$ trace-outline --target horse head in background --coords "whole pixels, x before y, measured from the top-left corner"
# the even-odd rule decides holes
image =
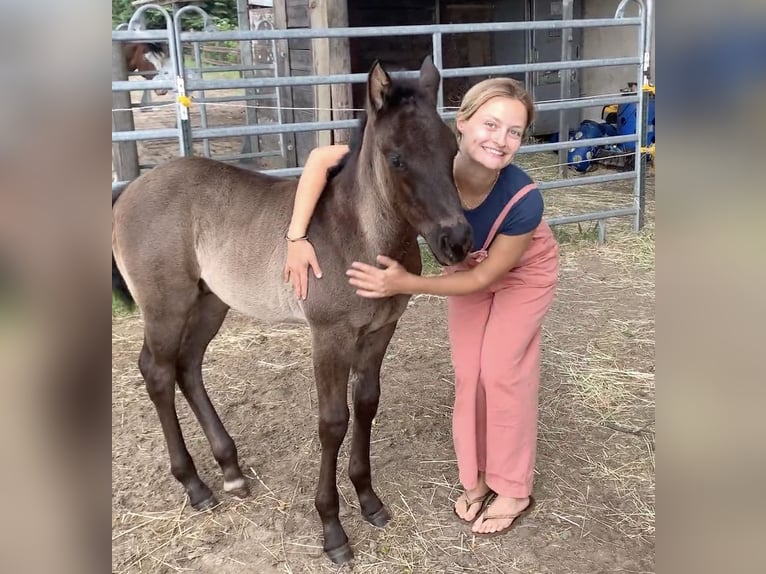
[[[123,49],[125,57],[126,67],[128,72],[140,72],[142,76],[148,80],[155,79],[160,71],[167,68],[171,62],[167,50],[159,43],[153,43],[143,42],[141,43],[125,43]],[[166,89],[157,89],[153,91],[158,95],[164,95],[169,91]]]

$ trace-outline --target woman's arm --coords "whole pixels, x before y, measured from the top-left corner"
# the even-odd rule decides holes
[[[306,237],[308,226],[319,198],[327,182],[327,174],[329,169],[338,164],[341,159],[350,149],[345,145],[334,145],[315,148],[309,155],[298,183],[291,220],[287,234],[288,245],[286,262],[283,272],[284,282],[291,281],[297,298],[306,300],[308,285],[308,270],[310,266],[316,277],[320,279],[322,274],[313,247]]]
[[[327,173],[329,169],[336,165],[349,150],[348,145],[331,145],[313,149],[309,155],[298,183],[290,225],[288,229],[288,238],[293,239],[304,237],[319,198],[327,182]]]
[[[522,255],[531,242],[534,231],[517,236],[499,235],[492,241],[486,260],[469,270],[444,275],[424,277],[408,273],[398,262],[379,254],[378,261],[384,269],[355,261],[347,272],[350,284],[358,289],[356,293],[364,297],[375,298],[386,297],[398,294],[416,294],[420,293],[447,296],[470,294],[486,288],[516,266]]]

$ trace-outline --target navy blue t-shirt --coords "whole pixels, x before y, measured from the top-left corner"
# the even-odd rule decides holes
[[[493,188],[483,202],[474,209],[464,210],[465,215],[473,230],[474,238],[474,250],[481,249],[494,223],[503,209],[515,194],[523,188],[530,184],[534,184],[533,180],[520,168],[511,164],[500,171],[498,179]],[[541,192],[536,187],[531,190],[510,209],[497,233],[508,235],[521,235],[532,231],[541,223],[542,219],[544,206]]]

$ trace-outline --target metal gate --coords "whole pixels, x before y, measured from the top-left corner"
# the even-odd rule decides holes
[[[168,41],[170,56],[167,76],[155,79],[138,81],[112,80],[112,93],[163,88],[174,90],[176,124],[173,128],[127,130],[116,120],[125,110],[113,111],[112,143],[117,144],[158,139],[178,138],[178,155],[192,155],[192,141],[203,141],[203,154],[210,156],[209,139],[231,136],[254,138],[276,133],[284,154],[291,133],[332,130],[355,127],[357,120],[343,120],[285,123],[279,88],[365,82],[365,73],[297,76],[278,76],[275,65],[273,74],[229,79],[205,78],[197,51],[199,43],[212,41],[265,42],[302,39],[429,35],[432,39],[434,61],[444,79],[492,75],[533,75],[558,74],[561,99],[536,103],[537,112],[558,112],[560,134],[568,134],[570,110],[614,104],[614,94],[569,98],[570,78],[584,68],[616,66],[634,66],[636,71],[637,92],[621,96],[620,103],[636,103],[640,114],[634,134],[577,140],[577,146],[634,143],[634,168],[630,171],[539,182],[540,191],[624,180],[634,180],[632,204],[626,207],[547,219],[551,225],[595,221],[599,226],[599,234],[603,237],[604,221],[613,217],[632,216],[634,230],[643,227],[645,200],[645,178],[647,154],[654,151],[645,145],[645,131],[649,93],[653,88],[649,83],[650,52],[653,10],[653,0],[621,0],[613,18],[589,19],[572,19],[574,0],[562,0],[562,19],[529,21],[382,27],[279,29],[267,26],[257,29],[222,31],[215,30],[204,11],[195,6],[187,6],[172,14],[152,3],[138,9],[125,30],[113,30],[113,47],[124,41]],[[561,60],[445,69],[443,65],[442,40],[444,35],[508,31],[530,31],[534,34],[555,31],[561,39]],[[208,90],[245,88],[252,101],[261,101],[269,97],[275,102],[276,119],[273,123],[209,128],[203,118],[201,127],[192,130],[189,120],[189,106],[200,105],[201,118],[205,117],[205,105],[215,101],[204,96]],[[631,27],[638,30],[635,56],[589,59],[573,59],[571,51],[573,32],[602,27]],[[518,154],[557,150],[562,156],[573,143],[562,136],[559,142],[523,145]],[[166,30],[141,30],[142,14],[148,10],[160,11],[166,19]],[[204,18],[205,30],[196,32],[182,31],[180,21],[186,12],[195,12]],[[183,57],[182,42],[195,45],[195,74],[190,74]],[[453,120],[457,112],[444,107],[443,87],[439,89],[437,106],[444,120]],[[258,157],[260,151],[252,144],[240,153],[219,159],[232,160]],[[273,175],[294,176],[301,173],[302,167],[263,170]],[[638,17],[624,17],[625,8],[632,1],[639,5]],[[113,191],[126,185],[128,181],[113,181]],[[191,91],[204,95],[194,101],[188,96]],[[416,77],[417,72],[399,72],[393,74]]]

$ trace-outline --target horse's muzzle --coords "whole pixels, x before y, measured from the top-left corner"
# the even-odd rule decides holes
[[[470,225],[466,222],[438,228],[434,233],[434,241],[429,241],[432,250],[438,261],[443,265],[453,265],[462,262],[467,256],[471,249],[473,241],[472,231]]]

